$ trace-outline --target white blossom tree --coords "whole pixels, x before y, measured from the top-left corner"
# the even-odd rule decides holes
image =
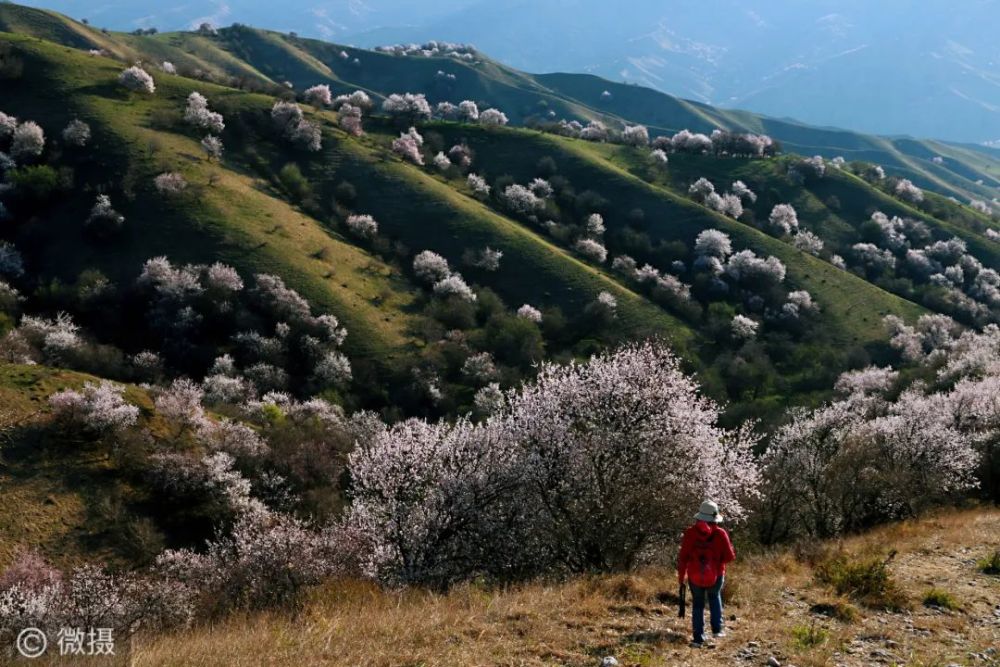
[[[596,240],[589,238],[582,238],[577,240],[573,247],[577,252],[591,260],[600,263],[604,263],[607,258],[607,250],[603,244]]]
[[[502,126],[508,124],[508,117],[501,111],[494,108],[488,108],[479,113],[478,121],[481,125],[492,126]]]
[[[196,91],[194,91],[187,97],[187,105],[184,115],[184,120],[197,128],[207,130],[212,133],[219,134],[224,130],[225,126],[223,116],[208,109],[208,99]]]
[[[916,186],[908,179],[900,179],[894,189],[896,196],[903,200],[911,203],[918,204],[922,202],[924,198],[923,190]]]
[[[452,274],[446,259],[440,255],[430,250],[424,250],[416,255],[413,262],[413,269],[416,276],[420,279],[430,284],[433,284],[446,278]]]
[[[392,142],[392,150],[403,158],[417,165],[424,165],[424,160],[421,148],[423,145],[423,138],[415,128],[411,127],[406,133],[401,133],[399,137]]]
[[[221,160],[224,150],[223,143],[220,138],[212,135],[207,135],[201,140],[200,144],[208,160]]]
[[[155,93],[155,84],[152,76],[137,64],[121,72],[118,78],[119,83],[130,91],[151,94]]]
[[[154,185],[157,191],[162,195],[174,196],[178,195],[184,191],[188,185],[186,180],[183,175],[177,172],[165,172],[154,178]]]
[[[541,311],[529,304],[523,304],[517,311],[517,316],[539,324],[543,318]]]
[[[333,97],[328,85],[324,84],[318,84],[306,89],[303,93],[303,100],[307,103],[317,107],[323,107],[330,106],[333,101]]]
[[[796,210],[789,204],[779,204],[774,206],[769,216],[769,223],[772,229],[781,234],[787,235],[795,233],[798,229],[799,223]]]
[[[18,125],[13,132],[10,150],[11,156],[17,160],[32,159],[41,155],[44,149],[45,141],[44,132],[38,124],[32,121],[27,121]]]
[[[84,147],[89,141],[91,137],[91,130],[88,124],[78,119],[74,119],[63,129],[62,134],[63,140],[66,145],[78,148]]]
[[[346,219],[346,224],[351,233],[359,238],[368,239],[374,238],[378,232],[378,224],[372,215],[365,214],[352,214]]]
[[[622,135],[622,142],[631,146],[647,146],[649,143],[649,133],[647,128],[642,125],[625,126]]]

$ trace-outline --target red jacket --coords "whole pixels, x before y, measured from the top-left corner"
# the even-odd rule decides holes
[[[709,550],[710,556],[719,566],[719,572],[723,577],[725,574],[726,564],[735,560],[735,552],[727,531],[718,524],[698,520],[686,530],[683,536],[677,563],[678,578],[682,582],[688,573],[688,568],[692,563],[692,555],[698,545]]]

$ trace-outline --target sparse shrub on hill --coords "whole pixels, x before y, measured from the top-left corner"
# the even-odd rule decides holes
[[[104,381],[98,385],[86,384],[81,391],[67,390],[52,395],[49,401],[58,418],[68,425],[82,427],[100,434],[124,430],[134,425],[138,419],[139,409],[125,401],[123,397],[123,387]]]
[[[631,126],[626,126],[622,133],[622,142],[628,145],[635,146],[645,146],[649,144],[649,133],[647,127],[640,125],[633,125]]]
[[[371,215],[363,214],[352,214],[346,219],[346,224],[351,233],[359,238],[368,239],[374,238],[378,232],[378,225],[375,219]]]
[[[414,127],[410,127],[408,131],[400,134],[399,138],[392,141],[392,150],[401,157],[417,165],[424,165],[424,159],[421,151],[424,141],[422,136]]]
[[[74,119],[63,129],[62,134],[63,139],[66,145],[77,148],[82,148],[88,143],[91,137],[91,129],[88,124],[78,119]]]
[[[362,108],[348,104],[343,104],[338,111],[339,116],[338,123],[341,128],[353,136],[362,136],[364,133],[362,123]]]
[[[119,83],[130,91],[151,94],[155,93],[155,84],[152,76],[147,73],[140,65],[135,65],[122,71],[118,78]]]
[[[13,158],[20,161],[31,160],[40,156],[44,150],[45,142],[44,132],[38,124],[32,121],[26,121],[19,124],[13,132],[10,153]]]
[[[108,236],[120,230],[124,224],[125,218],[112,207],[110,197],[106,195],[99,195],[88,217],[84,223],[85,228],[98,236]]]
[[[382,110],[393,119],[404,124],[411,124],[431,119],[432,113],[431,108],[424,95],[407,93],[401,94],[392,93],[383,101]]]
[[[278,101],[272,106],[271,117],[275,126],[287,140],[302,148],[311,152],[315,152],[321,150],[321,131],[317,124],[305,119],[301,108],[293,102]]]
[[[223,143],[220,138],[212,135],[207,135],[201,140],[200,144],[205,153],[208,160],[220,161],[222,157],[224,149]]]
[[[175,196],[181,194],[187,187],[187,182],[181,173],[174,172],[165,172],[154,178],[154,185],[157,191],[162,195]]]
[[[208,105],[208,101],[204,96],[197,92],[192,92],[187,99],[187,105],[184,115],[184,121],[198,128],[206,130],[215,134],[221,134],[225,127],[223,116],[219,113],[209,110]]]
[[[896,195],[905,201],[915,204],[921,203],[924,199],[924,195],[922,190],[907,179],[902,179],[898,181],[893,190]]]
[[[303,93],[303,98],[306,103],[319,107],[331,106],[333,99],[329,86],[325,84],[319,84],[306,89]]]
[[[473,194],[476,198],[483,199],[487,198],[489,196],[491,188],[482,177],[474,173],[470,173],[467,178],[467,183]]]
[[[481,125],[492,126],[500,126],[507,125],[508,121],[506,114],[499,110],[491,107],[480,112],[478,117],[478,121]]]

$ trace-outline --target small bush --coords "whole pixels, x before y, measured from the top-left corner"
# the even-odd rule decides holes
[[[948,592],[941,589],[932,588],[925,593],[923,599],[924,606],[933,607],[955,611],[961,609],[960,603],[955,599],[953,595]]]
[[[831,602],[824,602],[813,605],[810,609],[812,613],[835,619],[844,623],[852,623],[858,619],[858,613],[857,608],[845,601],[841,600],[835,600]]]
[[[802,625],[792,627],[792,633],[796,646],[803,649],[811,648],[825,643],[829,635],[828,631],[821,627],[817,627],[814,623],[808,626]]]
[[[312,190],[308,181],[302,173],[300,168],[295,163],[288,163],[282,167],[278,174],[278,179],[282,187],[290,196],[296,202],[301,202],[312,196]]]
[[[1000,575],[1000,550],[996,550],[993,554],[978,561],[978,567],[981,572],[990,575]]]
[[[891,576],[889,565],[897,553],[893,550],[886,559],[872,558],[853,560],[842,554],[830,558],[817,566],[815,574],[817,581],[832,586],[838,595],[846,595],[869,607],[899,611],[907,607],[905,596]]]

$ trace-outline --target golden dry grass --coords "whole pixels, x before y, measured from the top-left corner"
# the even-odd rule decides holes
[[[614,654],[623,665],[761,665],[773,654],[784,664],[803,666],[889,664],[925,665],[992,664],[969,656],[1000,645],[1000,579],[979,573],[975,563],[1000,541],[1000,510],[980,510],[948,513],[888,527],[826,547],[857,556],[899,551],[892,567],[894,577],[915,604],[904,613],[881,612],[840,600],[814,581],[812,566],[789,550],[740,560],[729,573],[727,613],[729,636],[712,649],[687,648],[689,620],[677,618],[675,575],[667,569],[649,569],[629,575],[590,577],[552,584],[536,583],[494,591],[468,584],[444,594],[413,590],[390,593],[359,581],[336,581],[315,592],[301,615],[295,618],[279,614],[243,616],[173,635],[135,642],[131,663],[143,667],[174,665],[349,665],[358,667],[456,665],[597,665],[601,656]],[[964,605],[962,613],[926,608],[919,601],[930,586],[949,592]],[[844,621],[816,612],[816,604],[857,611],[857,619]],[[825,640],[812,646],[795,638],[810,629]]]

